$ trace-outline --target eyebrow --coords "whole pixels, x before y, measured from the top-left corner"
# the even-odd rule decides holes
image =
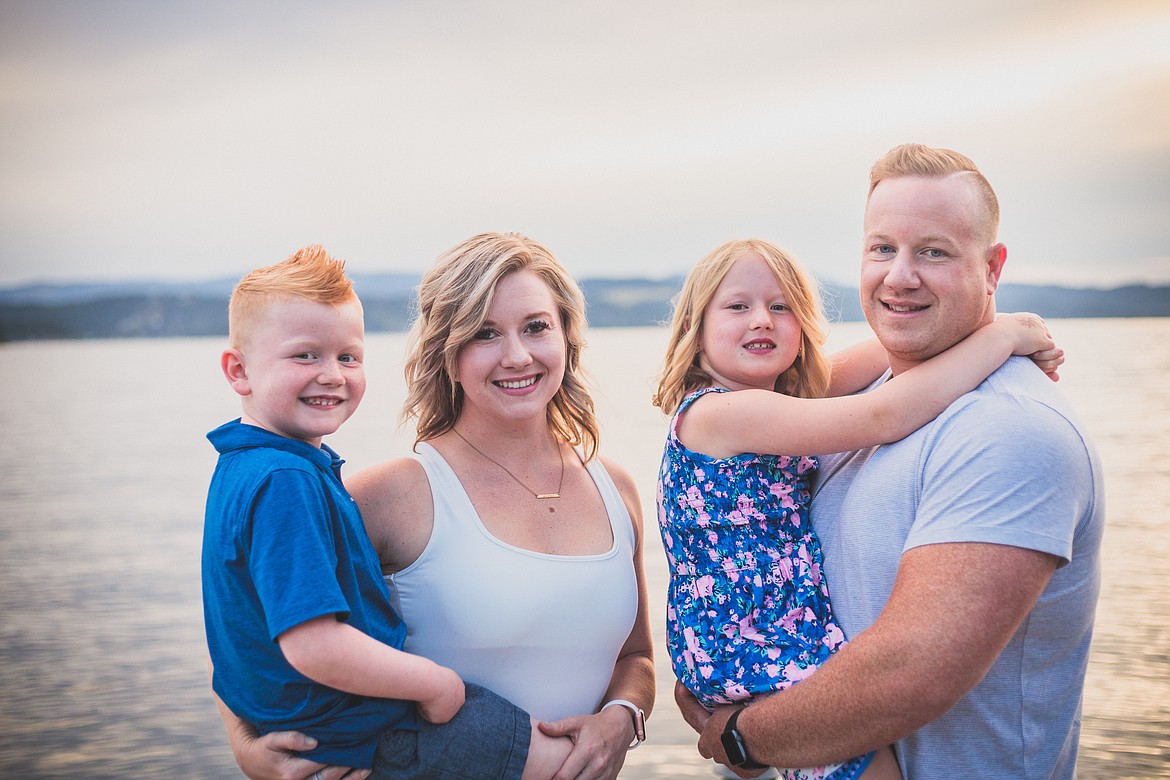
[[[523,315],[519,318],[522,321],[530,321],[534,319],[545,319],[558,320],[557,316],[552,312],[541,310],[540,311],[528,313]],[[484,326],[491,325],[496,325],[497,321],[487,316],[483,323]]]
[[[916,244],[939,244],[956,245],[956,241],[950,237],[940,234],[930,234],[915,241]],[[892,241],[892,237],[888,233],[882,232],[866,233],[866,240],[875,240]]]

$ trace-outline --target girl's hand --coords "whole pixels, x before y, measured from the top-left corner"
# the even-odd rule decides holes
[[[1012,354],[1029,356],[1037,366],[1054,381],[1059,381],[1058,367],[1065,361],[1064,351],[1056,346],[1042,318],[1032,313],[1022,312],[1013,314],[1002,314],[997,316],[997,323],[1006,321],[1011,322],[1016,330],[1017,345]]]
[[[361,780],[369,776],[369,770],[361,770],[344,767],[329,766],[300,757],[297,753],[316,747],[316,740],[299,732],[273,732],[261,737],[251,736],[233,740],[232,748],[236,761],[246,776],[252,780],[343,780]]]
[[[1065,362],[1065,355],[1064,350],[1057,347],[1051,349],[1034,352],[1028,355],[1045,374],[1053,381],[1059,381],[1058,367]]]
[[[431,698],[417,701],[417,708],[420,715],[426,721],[436,724],[442,724],[450,721],[464,704],[466,693],[464,683],[457,673],[447,667],[439,667],[440,672],[439,676],[440,684]]]
[[[1013,355],[1030,355],[1034,353],[1054,349],[1055,345],[1043,319],[1037,315],[1026,312],[998,315],[995,325],[1010,328],[1016,345],[1013,349]]]
[[[571,780],[576,777],[585,780],[614,780],[623,766],[628,747],[633,739],[634,727],[629,711],[625,707],[615,706],[593,715],[569,717],[555,722],[538,724],[541,732],[550,737],[567,737],[573,742],[573,748],[553,780]]]

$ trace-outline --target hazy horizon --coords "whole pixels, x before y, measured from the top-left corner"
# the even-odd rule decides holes
[[[908,140],[955,148],[971,156],[995,186],[1003,207],[1001,238],[1010,250],[1003,282],[1103,288],[1170,281],[1170,6],[1151,0],[967,0],[946,4],[918,0],[810,5],[789,0],[749,0],[729,6],[684,2],[546,4],[530,0],[444,4],[363,0],[270,4],[187,0],[168,3],[0,0],[0,289],[41,282],[200,281],[238,277],[252,267],[279,261],[303,244],[321,243],[355,273],[422,273],[444,249],[485,230],[519,230],[548,245],[577,277],[663,278],[683,273],[704,253],[731,237],[759,236],[787,247],[824,281],[855,285],[867,169],[886,149]]]

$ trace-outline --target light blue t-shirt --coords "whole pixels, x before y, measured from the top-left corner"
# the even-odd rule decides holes
[[[1104,518],[1102,471],[1094,449],[1052,382],[1026,358],[1012,358],[983,384],[954,403],[932,423],[898,442],[853,453],[823,456],[812,503],[812,523],[821,540],[836,613],[846,636],[854,638],[875,621],[890,595],[902,552],[926,544],[973,542],[1004,544],[1058,555],[1062,562],[1029,615],[982,681],[944,715],[895,745],[904,775],[911,780],[966,777],[1027,778],[1074,778],[1082,693],[1100,577],[1099,550]]]
[[[331,688],[303,676],[288,663],[275,639],[285,631],[314,618],[330,614],[389,646],[402,649],[407,628],[392,607],[376,553],[357,508],[340,479],[341,459],[327,446],[316,447],[234,420],[207,434],[220,455],[208,494],[204,532],[202,573],[205,626],[213,668],[213,689],[235,714],[264,732],[296,729],[317,738],[320,746],[304,754],[325,763],[364,768],[371,767],[380,732],[390,727],[417,729],[413,702],[356,695]]]

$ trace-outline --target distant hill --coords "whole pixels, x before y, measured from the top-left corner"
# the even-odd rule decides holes
[[[235,280],[216,280],[196,283],[141,282],[100,284],[39,284],[0,290],[0,341],[40,339],[127,338],[227,335],[226,304]],[[1007,284],[1000,286],[996,300],[1001,311],[1033,311],[1050,318],[1170,316],[1170,286],[1131,285],[1108,290]],[[597,278],[582,280],[592,327],[655,325],[669,320],[672,298],[681,287],[682,276],[656,280]],[[420,278],[404,274],[354,275],[354,284],[364,303],[368,331],[403,331],[409,326],[411,298]],[[822,288],[827,312],[833,321],[858,321],[863,319],[856,289],[826,284]]]

